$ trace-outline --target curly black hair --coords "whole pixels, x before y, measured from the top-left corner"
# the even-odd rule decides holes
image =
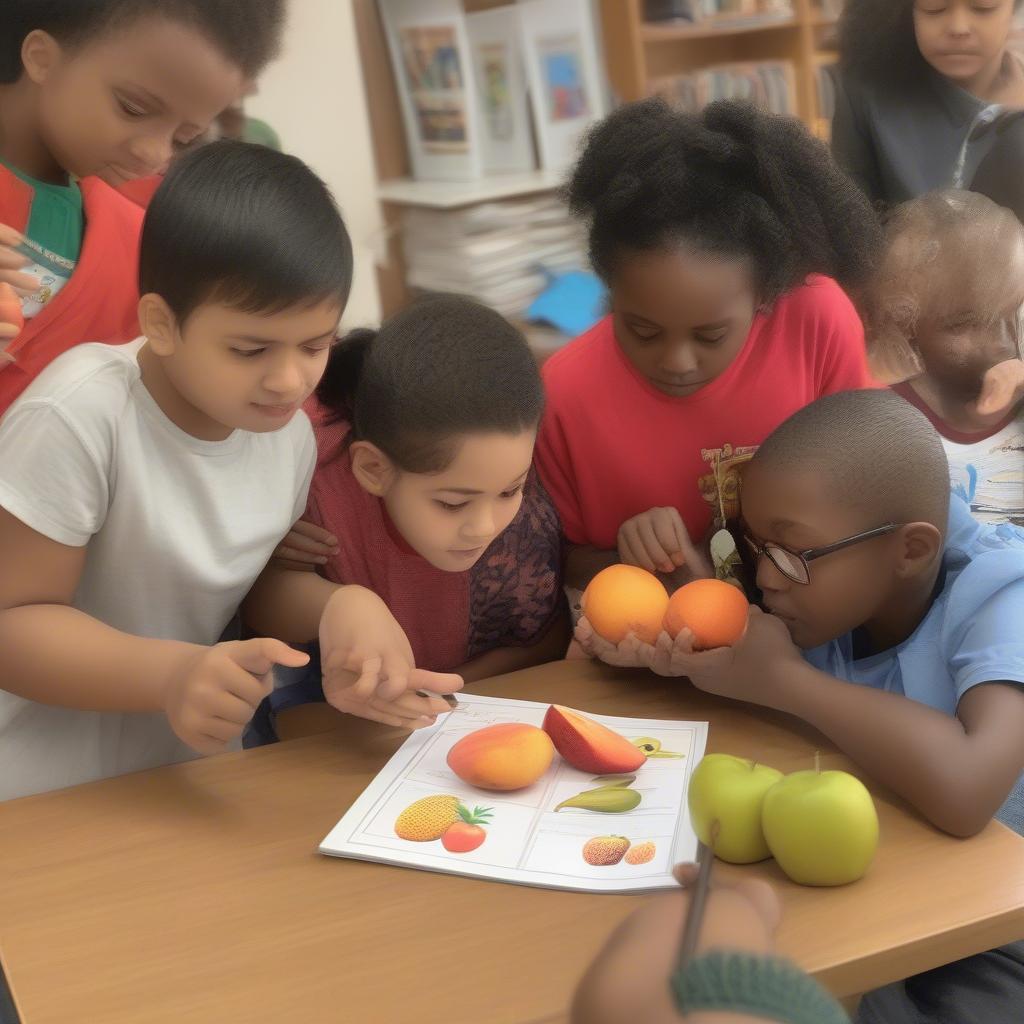
[[[590,221],[590,256],[595,269],[606,281],[613,275],[618,257],[630,250],[649,250],[682,241],[722,255],[750,256],[755,264],[760,299],[768,303],[815,272],[828,275],[855,291],[871,272],[881,248],[881,228],[868,200],[832,160],[829,150],[794,119],[767,114],[747,102],[727,101],[712,103],[700,114],[683,113],[656,97],[622,107],[593,128],[566,190],[571,210]]]
[[[133,20],[149,16],[159,16],[193,26],[212,40],[222,52],[249,77],[255,77],[278,52],[285,18],[287,0],[1,0],[0,5],[0,84],[15,83],[22,75],[21,47],[25,38],[33,30],[44,30],[69,47],[80,45],[109,30],[123,28]]]
[[[896,83],[919,79],[928,66],[918,47],[913,18],[914,0],[846,0],[838,27],[840,62],[844,70],[868,80]],[[1019,8],[1024,0],[1015,0],[1014,7]]]

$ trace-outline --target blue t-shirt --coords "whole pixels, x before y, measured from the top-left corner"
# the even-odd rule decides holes
[[[814,667],[842,680],[902,695],[952,716],[965,692],[982,683],[1002,681],[1024,684],[1024,530],[1007,524],[984,525],[973,520],[964,501],[953,495],[944,561],[942,588],[922,622],[908,639],[891,650],[854,661],[853,633],[803,653]],[[1024,776],[997,817],[1024,835]]]

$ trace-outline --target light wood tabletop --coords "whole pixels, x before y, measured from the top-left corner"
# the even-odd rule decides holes
[[[649,896],[608,896],[541,890],[319,856],[316,846],[402,741],[399,732],[352,719],[335,732],[0,805],[0,953],[24,1024],[162,1024],[166,1022],[367,1022],[371,1024],[514,1024],[563,1019],[574,984],[612,927]],[[789,884],[771,862],[741,870],[776,883],[786,908],[779,946],[838,995],[846,996],[1024,936],[1024,841],[996,824],[968,842],[944,837],[875,786],[883,840],[869,877],[847,888],[817,891]],[[818,749],[826,767],[851,767],[826,741],[797,721],[704,696],[687,685],[582,662],[568,662],[474,685],[473,692],[555,702],[598,713],[711,721],[708,749],[750,756],[787,771],[810,766]]]

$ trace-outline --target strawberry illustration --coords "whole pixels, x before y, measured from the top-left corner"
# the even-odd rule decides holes
[[[486,830],[480,826],[490,824],[493,809],[477,807],[472,811],[460,803],[456,809],[459,819],[447,828],[440,840],[447,851],[455,853],[467,853],[479,848],[486,839]]]

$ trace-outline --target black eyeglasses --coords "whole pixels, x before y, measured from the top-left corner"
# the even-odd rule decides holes
[[[774,543],[759,544],[744,532],[743,538],[757,560],[765,556],[786,577],[796,583],[806,585],[810,583],[809,563],[822,557],[877,537],[888,535],[900,528],[902,524],[891,523],[857,534],[823,547],[808,549],[801,552],[794,552]]]

